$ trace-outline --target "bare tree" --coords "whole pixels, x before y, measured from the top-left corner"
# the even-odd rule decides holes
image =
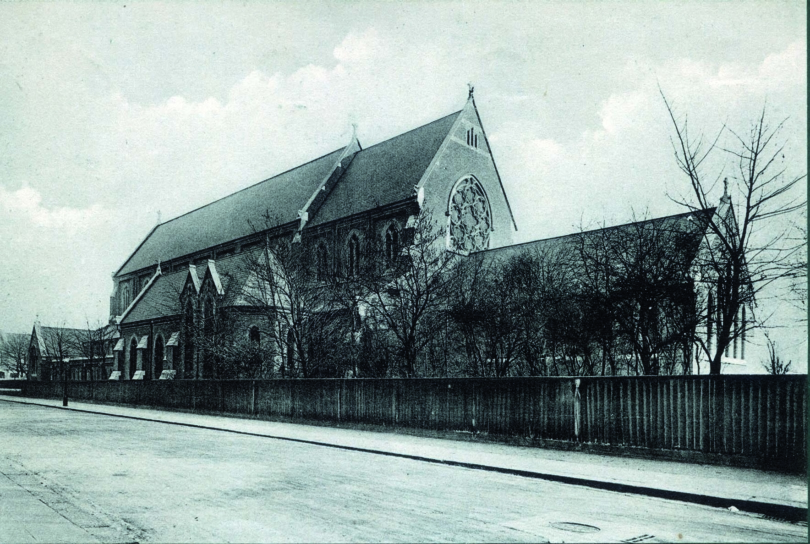
[[[768,121],[765,107],[746,133],[739,133],[723,126],[713,140],[705,140],[702,134],[690,135],[687,116],[679,117],[661,91],[674,130],[673,147],[677,164],[689,179],[691,197],[672,199],[689,210],[705,212],[708,222],[707,247],[698,257],[702,281],[707,285],[705,310],[700,317],[708,332],[705,338],[697,334],[696,341],[705,357],[710,361],[710,374],[720,374],[723,355],[733,343],[752,328],[766,326],[767,316],[755,317],[752,311],[757,300],[763,298],[774,284],[790,278],[793,273],[790,262],[806,247],[790,237],[788,228],[780,227],[778,218],[795,214],[806,207],[806,201],[793,189],[807,174],[791,175],[785,165],[785,143],[780,137],[785,121],[773,125]],[[724,179],[724,195],[717,213],[710,213],[715,207],[712,197],[716,186],[724,176],[722,171],[712,176],[706,172],[709,167],[707,160],[717,152],[725,154],[733,164],[733,173]],[[722,143],[727,136],[731,141],[727,144]],[[716,338],[716,345],[712,344],[711,337]]]
[[[602,355],[610,361],[611,373],[616,373],[615,362],[621,359],[629,373],[649,375],[689,372],[691,357],[691,340],[696,326],[694,285],[689,275],[692,258],[701,240],[703,228],[693,217],[683,221],[665,219],[637,221],[634,216],[633,224],[584,233],[579,236],[579,252],[583,267],[583,287],[601,324],[595,323]]]
[[[30,341],[30,335],[10,333],[0,333],[0,362],[3,368],[19,376],[23,376],[27,375],[26,360],[27,362],[27,352]]]
[[[789,281],[787,288],[787,300],[802,312],[800,320],[807,324],[807,307],[808,267],[807,258],[808,254],[807,221],[806,208],[803,214],[793,224],[793,228],[788,241],[801,247],[787,262],[786,271]]]
[[[242,316],[225,308],[219,314],[206,318],[214,322],[207,327],[202,323],[196,327],[198,349],[206,356],[212,357],[216,368],[216,377],[222,379],[267,379],[275,376],[275,367],[273,357],[276,351],[267,334],[261,334],[268,329],[254,324],[246,332]]]
[[[768,361],[761,362],[761,366],[771,375],[784,375],[789,373],[793,361],[784,362],[778,354],[777,352],[776,343],[771,338],[766,336],[766,340],[768,352]]]
[[[98,322],[93,327],[87,319],[86,322],[86,328],[80,330],[76,330],[71,334],[67,336],[68,346],[71,353],[84,360],[83,365],[85,365],[90,372],[90,379],[95,379],[96,374],[103,380],[103,366],[107,359],[107,350],[111,335],[111,331],[106,327]],[[85,379],[84,372],[82,378]],[[98,372],[94,371],[98,368]]]
[[[264,332],[274,345],[282,360],[280,370],[283,377],[298,377],[307,378],[321,375],[330,368],[334,372],[339,360],[333,347],[340,335],[342,325],[334,294],[330,289],[330,285],[317,278],[311,249],[304,243],[279,240],[273,244],[267,243],[260,249],[248,255],[245,266],[248,284],[245,293],[250,305],[262,312],[268,325]]]
[[[455,271],[455,265],[464,257],[446,249],[443,229],[439,228],[428,211],[422,211],[408,228],[412,229],[407,237],[399,255],[382,271],[380,263],[386,262],[383,252],[371,242],[367,246],[370,255],[377,255],[368,261],[378,265],[365,267],[350,279],[362,289],[364,310],[373,327],[384,330],[390,335],[392,341],[384,344],[391,352],[392,359],[399,363],[398,374],[409,377],[421,375],[417,364],[423,350],[441,329],[454,291],[452,286],[459,276]]]
[[[550,314],[549,310],[561,293],[562,285],[555,281],[564,270],[547,250],[490,257],[486,254],[472,255],[457,267],[455,273],[460,274],[450,314],[459,332],[459,339],[464,349],[466,376],[546,375],[546,326]]]

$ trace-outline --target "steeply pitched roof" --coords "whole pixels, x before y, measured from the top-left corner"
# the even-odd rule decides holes
[[[617,233],[631,234],[635,232],[637,228],[654,228],[661,232],[669,232],[687,235],[688,243],[679,248],[687,253],[684,256],[686,261],[690,262],[694,259],[707,228],[708,222],[715,209],[711,208],[707,210],[684,213],[582,232],[551,238],[522,243],[484,251],[477,253],[487,261],[498,259],[508,259],[521,253],[532,252],[540,253],[571,250],[577,250],[583,240],[594,240],[601,236]]]
[[[298,211],[303,208],[330,172],[344,149],[341,149],[228,196],[157,226],[116,273],[121,275],[187,255],[252,234],[255,228],[264,229],[266,213],[280,225],[296,220]],[[450,115],[358,152],[322,204],[309,220],[309,225],[317,225],[412,197],[413,190],[438,150],[460,112]]]
[[[36,324],[34,326],[34,333],[36,336],[37,346],[41,355],[51,357],[59,355],[57,352],[61,342],[62,356],[75,358],[83,356],[81,350],[78,344],[87,340],[91,333],[86,329],[82,329],[62,327],[49,327]]]
[[[406,199],[413,196],[414,187],[419,181],[447,135],[460,112],[456,112],[447,116],[365,149],[358,153],[309,224],[314,226]]]
[[[298,211],[305,204],[331,169],[343,149],[339,149],[326,155],[225,197],[159,225],[153,230],[116,274],[124,274],[157,264],[158,260],[166,261],[249,235],[254,232],[252,225],[259,229],[265,228],[265,213],[280,224],[296,220]]]
[[[14,340],[25,339],[29,339],[31,335],[20,333],[12,333],[0,331],[0,344],[6,342],[10,342]]]
[[[180,296],[189,272],[189,268],[184,268],[158,276],[154,282],[121,321],[122,325],[148,320],[179,315],[181,313]],[[246,275],[246,268],[245,263],[249,257],[250,253],[246,252],[216,260],[216,268],[225,297],[222,304],[228,306],[244,304],[239,295]],[[200,266],[196,272],[199,277],[205,277],[206,267]]]
[[[180,295],[189,270],[185,268],[176,271],[158,276],[154,282],[122,320],[122,325],[150,319],[156,319],[162,317],[180,314]]]

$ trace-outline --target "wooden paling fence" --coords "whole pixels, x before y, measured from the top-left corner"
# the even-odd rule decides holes
[[[742,376],[674,376],[648,377],[384,379],[238,380],[125,381],[117,382],[69,382],[69,394],[71,399],[273,417],[289,417],[340,422],[378,424],[406,428],[423,428],[448,431],[486,432],[490,434],[661,450],[677,450],[740,456],[778,464],[805,467],[807,455],[807,375],[772,376],[746,375]],[[15,382],[24,396],[61,398],[61,382]]]

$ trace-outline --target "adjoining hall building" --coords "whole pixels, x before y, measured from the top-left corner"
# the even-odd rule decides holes
[[[96,329],[85,329],[43,326],[37,321],[34,325],[29,338],[27,357],[27,379],[44,381],[59,380],[63,378],[63,372],[67,373],[67,379],[78,381],[108,379],[114,369],[113,347],[117,330],[115,326],[109,325]]]
[[[115,327],[112,370],[120,371],[120,379],[158,379],[165,370],[178,379],[218,378],[215,364],[201,356],[195,342],[195,320],[227,310],[247,339],[259,336],[261,316],[250,300],[251,278],[244,271],[245,258],[254,249],[279,242],[294,243],[304,240],[312,250],[319,271],[323,269],[351,276],[358,272],[364,244],[377,243],[392,251],[409,240],[409,230],[420,213],[429,213],[445,227],[445,249],[466,255],[492,250],[492,258],[549,246],[556,242],[540,241],[512,246],[517,226],[471,91],[463,109],[365,149],[356,136],[344,147],[154,227],[113,276],[113,289],[110,301],[110,323]],[[705,233],[705,223],[699,220],[689,224]],[[693,221],[683,214],[673,222]]]

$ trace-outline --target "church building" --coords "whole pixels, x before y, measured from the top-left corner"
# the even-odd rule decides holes
[[[195,315],[209,316],[224,309],[238,310],[246,338],[257,338],[260,327],[251,322],[250,279],[242,272],[245,257],[253,249],[280,242],[305,243],[314,249],[318,269],[349,275],[357,274],[362,264],[364,245],[376,243],[395,253],[399,244],[407,243],[409,228],[419,213],[430,213],[445,224],[447,249],[464,254],[510,245],[517,227],[471,92],[463,109],[365,149],[354,134],[346,146],[176,218],[157,225],[114,274],[109,319],[119,327],[119,337],[114,348],[121,379],[158,379],[165,370],[175,378],[217,378],[215,366],[198,355],[192,325]]]
[[[226,377],[200,346],[210,334],[208,328],[213,316],[227,314],[239,337],[257,346],[262,343],[263,319],[255,304],[256,278],[245,272],[245,264],[257,251],[287,243],[307,247],[318,275],[348,277],[359,275],[369,257],[364,248],[375,245],[391,258],[412,241],[417,217],[429,214],[444,232],[444,249],[461,255],[489,254],[491,258],[572,243],[592,236],[512,245],[517,226],[471,91],[463,109],[365,149],[354,134],[346,146],[154,227],[113,276],[113,289],[110,301],[110,324],[116,327],[112,379],[202,379]],[[686,245],[691,260],[706,240],[706,210],[657,220],[689,230],[692,242]],[[273,355],[283,368],[283,358],[293,359],[293,352]],[[688,344],[682,348],[687,364],[693,350]],[[688,272],[692,262],[683,262],[684,274]]]

